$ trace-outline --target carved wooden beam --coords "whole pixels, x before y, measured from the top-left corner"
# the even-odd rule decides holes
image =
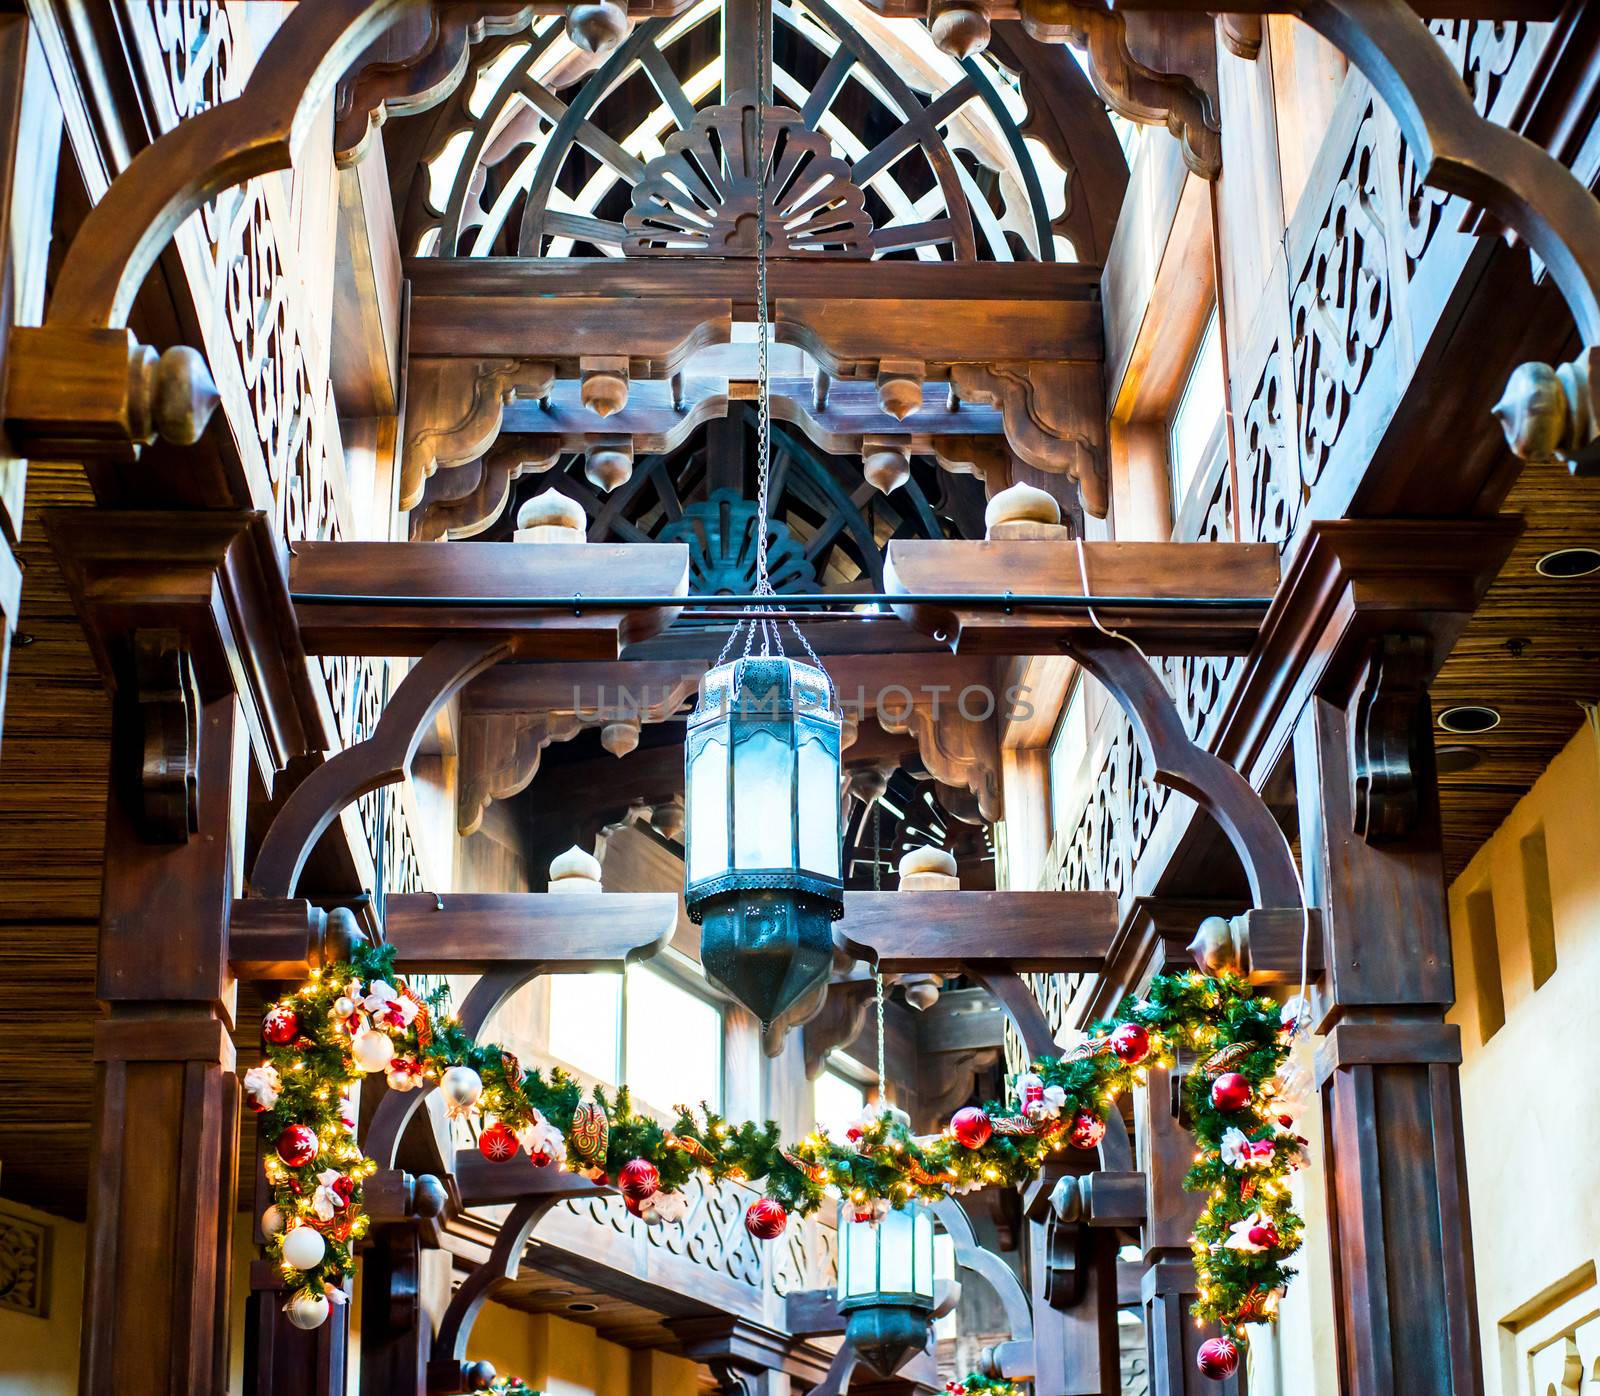
[[[1238,653],[1250,648],[1278,582],[1276,548],[1266,544],[1136,543],[1083,543],[1081,570],[1077,547],[1049,541],[945,541],[895,540],[890,543],[883,577],[888,593],[948,594],[1101,596],[1107,599],[1094,609],[1102,625],[1134,637],[1151,653]],[[905,623],[965,652],[1047,654],[1078,638],[1099,633],[1084,609],[1009,611],[1002,605],[966,606],[922,603],[895,607]],[[1121,608],[1113,598],[1133,596],[1157,598],[1203,597],[1212,604],[1201,610]]]
[[[1023,972],[1092,972],[1100,967],[1116,933],[1118,915],[1115,895],[1102,892],[919,891],[850,891],[845,894],[845,912],[833,931],[838,947],[888,973],[923,971],[954,973],[986,967]]]
[[[290,584],[303,641],[312,653],[418,655],[438,640],[469,634],[504,636],[511,656],[574,659],[616,658],[622,647],[663,631],[677,614],[672,607],[634,608],[607,604],[607,597],[686,595],[689,568],[687,547],[673,544],[592,544],[442,543],[419,548],[407,543],[310,542],[300,545],[291,561]],[[560,606],[506,604],[522,599],[563,600]]]

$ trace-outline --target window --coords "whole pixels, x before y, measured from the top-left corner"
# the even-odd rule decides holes
[[[1076,822],[1088,798],[1091,780],[1089,765],[1089,736],[1084,677],[1080,675],[1070,690],[1050,746],[1048,771],[1051,826],[1053,832],[1068,833]]]
[[[553,979],[549,1025],[549,1052],[561,1062],[611,1085],[626,1080],[638,1102],[666,1112],[679,1104],[696,1105],[703,1101],[720,1111],[723,1091],[723,1015],[719,1005],[669,975],[648,966],[633,966],[623,975],[604,973],[558,976]]]
[[[842,1139],[847,1128],[862,1112],[866,1103],[866,1092],[863,1086],[834,1069],[828,1068],[813,1082],[814,1112],[817,1127],[828,1132],[833,1139]]]
[[[1226,382],[1222,356],[1219,316],[1213,308],[1169,428],[1169,464],[1175,517],[1181,511],[1190,489],[1211,455],[1219,439],[1226,398]]]
[[[638,966],[629,968],[626,984],[625,1051],[628,1083],[639,1100],[664,1109],[680,1104],[697,1105],[704,1100],[714,1111],[722,1108],[723,1021],[720,1007],[655,970]]]
[[[937,1296],[937,1281],[954,1281],[957,1277],[957,1268],[953,1238],[941,1229],[935,1235],[934,1272]],[[958,1309],[953,1309],[950,1313],[934,1320],[934,1336],[937,1341],[955,1341],[958,1336]]]

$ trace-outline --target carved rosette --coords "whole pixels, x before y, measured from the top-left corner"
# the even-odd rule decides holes
[[[767,106],[764,115],[764,150],[758,159],[755,149],[755,97],[747,92],[734,95],[729,104],[700,112],[689,129],[673,134],[635,187],[622,242],[623,255],[688,254],[747,257],[756,255],[757,178],[762,162],[766,165],[768,251],[773,257],[823,255],[859,258],[872,256],[872,224],[861,189],[853,183],[849,166],[832,155],[828,137],[807,128],[796,111],[785,107]]]

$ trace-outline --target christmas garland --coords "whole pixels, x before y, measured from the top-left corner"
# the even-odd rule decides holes
[[[913,1199],[933,1200],[987,1186],[1026,1184],[1061,1149],[1093,1150],[1104,1136],[1106,1113],[1157,1064],[1170,1067],[1181,1050],[1199,1061],[1185,1077],[1187,1118],[1200,1146],[1184,1186],[1208,1194],[1193,1239],[1200,1288],[1193,1315],[1224,1330],[1201,1349],[1201,1371],[1223,1377],[1236,1369],[1244,1325],[1273,1319],[1303,1228],[1290,1203],[1288,1176],[1304,1159],[1284,1075],[1295,1023],[1241,979],[1186,973],[1161,976],[1060,1058],[1040,1059],[1015,1079],[1013,1100],[959,1110],[941,1134],[915,1137],[903,1112],[871,1106],[838,1142],[821,1130],[787,1146],[774,1123],[732,1123],[711,1110],[679,1107],[670,1127],[634,1110],[627,1088],[590,1093],[564,1071],[524,1071],[511,1052],[473,1040],[450,1014],[447,988],[421,998],[395,976],[393,948],[363,946],[346,965],[313,974],[298,993],[271,1006],[262,1024],[267,1059],[244,1076],[247,1100],[263,1117],[266,1173],[276,1201],[260,1221],[269,1256],[282,1268],[291,1323],[314,1329],[343,1298],[354,1247],[367,1231],[360,1188],[375,1167],[356,1146],[351,1088],[362,1076],[382,1072],[393,1091],[437,1083],[451,1116],[476,1119],[481,1153],[499,1163],[569,1169],[618,1186],[631,1213],[654,1225],[683,1220],[691,1207],[682,1190],[691,1178],[763,1182],[765,1195],[747,1209],[746,1228],[759,1240],[781,1236],[791,1214],[810,1215],[835,1197],[849,1198],[858,1220],[872,1219]],[[973,1386],[960,1390],[1008,1392],[1009,1384]]]

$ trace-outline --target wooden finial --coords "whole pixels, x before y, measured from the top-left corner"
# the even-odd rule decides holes
[[[567,13],[567,34],[574,44],[584,51],[600,56],[615,48],[627,35],[629,26],[626,8],[614,0],[597,0],[597,3],[582,3],[571,6]]]
[[[1046,492],[1031,485],[1019,482],[997,493],[989,502],[985,511],[986,539],[1054,539],[1071,537],[1071,528],[1061,524],[1060,506],[1057,500]]]
[[[902,856],[898,864],[899,890],[907,892],[924,891],[955,891],[960,887],[956,861],[950,853],[943,849],[931,846],[923,846],[909,851]]]
[[[631,478],[633,467],[633,451],[631,439],[621,439],[614,442],[593,442],[587,449],[585,461],[585,477],[598,488],[608,493]]]
[[[548,891],[553,894],[570,895],[598,894],[603,890],[601,865],[593,856],[576,845],[555,858],[550,865]]]
[[[622,410],[627,404],[629,393],[629,374],[627,356],[585,356],[580,359],[580,394],[583,405],[602,417],[608,417]]]
[[[975,0],[949,0],[942,4],[936,3],[931,7],[929,29],[940,50],[958,61],[973,57],[986,49],[992,36],[992,26],[986,7]]]
[[[619,758],[630,753],[638,747],[641,734],[641,722],[637,717],[608,723],[604,726],[601,733],[601,745],[611,754]]]
[[[868,440],[863,442],[863,477],[885,495],[907,483],[911,475],[909,452],[901,444]]]
[[[1544,363],[1523,363],[1513,372],[1500,402],[1494,408],[1512,452],[1525,461],[1542,462],[1560,458],[1570,463],[1600,435],[1592,399],[1594,383],[1591,360],[1598,350],[1587,350],[1574,361],[1554,368]]]
[[[899,420],[903,420],[922,406],[922,388],[926,375],[926,366],[923,360],[884,359],[880,361],[877,376],[878,395],[883,410]]]
[[[580,504],[552,487],[522,503],[517,516],[518,527],[512,540],[519,543],[582,543],[586,541],[587,518]]]
[[[168,348],[160,357],[155,370],[152,407],[152,418],[156,431],[163,440],[176,445],[192,445],[199,440],[220,402],[220,395],[202,355],[196,349],[181,345]]]

